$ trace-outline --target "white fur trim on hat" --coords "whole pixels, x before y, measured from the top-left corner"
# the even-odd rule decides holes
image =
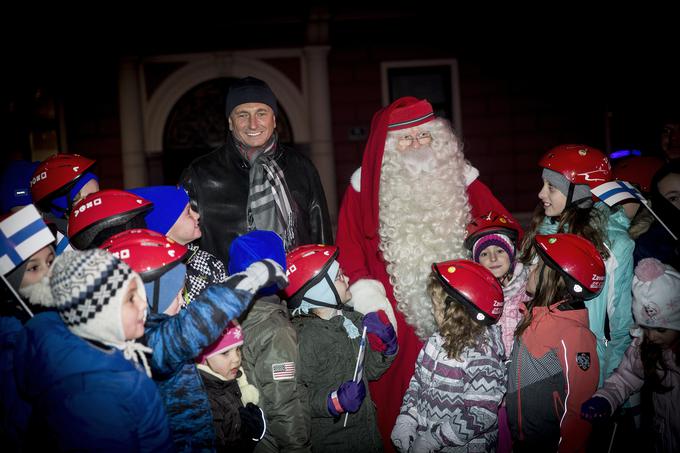
[[[654,328],[665,328],[680,331],[680,273],[670,266],[662,263],[654,258],[647,258],[640,261],[636,267],[632,285],[633,297],[632,311],[637,325]]]
[[[369,279],[360,279],[349,287],[352,297],[348,304],[354,307],[356,311],[362,314],[384,310],[394,329],[396,333],[398,329],[396,319],[393,308],[386,296],[386,292],[381,282],[377,280]]]
[[[470,185],[475,180],[479,177],[479,171],[474,167],[467,161],[465,163],[464,173],[465,183],[466,187]]]
[[[355,170],[350,179],[350,182],[353,189],[357,192],[361,192],[361,167],[360,167],[356,170]]]

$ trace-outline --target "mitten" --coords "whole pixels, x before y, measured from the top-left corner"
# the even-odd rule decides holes
[[[607,399],[598,396],[594,396],[582,404],[581,409],[581,418],[593,422],[602,421],[607,419],[610,417],[612,410],[611,406]]]
[[[231,275],[223,284],[233,289],[247,291],[254,295],[261,289],[275,284],[279,289],[284,287],[289,283],[282,266],[272,259],[265,259],[253,263],[244,271]]]
[[[367,330],[369,344],[373,350],[384,353],[386,355],[394,355],[397,351],[397,337],[395,331],[386,314],[382,309],[378,311],[366,314],[363,319],[363,325]]]
[[[260,407],[252,403],[248,403],[245,407],[241,407],[238,409],[241,420],[242,429],[241,430],[242,438],[256,442],[260,441],[264,435],[266,430],[266,423],[264,415]]]
[[[330,393],[327,398],[327,407],[330,414],[336,417],[345,412],[353,413],[358,411],[366,395],[365,385],[363,381],[357,382],[351,380],[343,383],[337,390]]]

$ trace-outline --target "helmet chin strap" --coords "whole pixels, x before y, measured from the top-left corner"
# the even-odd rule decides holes
[[[353,307],[352,307],[341,302],[340,297],[335,286],[334,282],[327,273],[324,276],[324,278],[330,287],[334,295],[337,304],[333,305],[327,303],[306,297],[303,297],[302,300],[315,305],[323,307],[331,308],[335,308],[340,310],[349,311],[354,311]]]

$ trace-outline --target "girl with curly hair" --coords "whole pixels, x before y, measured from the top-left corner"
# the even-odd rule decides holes
[[[454,260],[433,264],[428,287],[438,331],[430,337],[418,356],[415,372],[411,380],[391,437],[398,451],[438,451],[453,448],[458,451],[494,451],[497,440],[497,411],[506,389],[505,378],[504,351],[499,327],[495,324],[503,311],[503,291],[493,274],[481,265],[467,260]]]

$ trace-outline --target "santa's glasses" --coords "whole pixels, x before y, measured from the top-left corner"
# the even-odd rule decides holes
[[[407,147],[412,146],[414,140],[421,145],[426,145],[430,143],[432,139],[431,132],[419,132],[415,137],[411,135],[407,135],[405,136],[399,137],[398,142],[401,147]]]

